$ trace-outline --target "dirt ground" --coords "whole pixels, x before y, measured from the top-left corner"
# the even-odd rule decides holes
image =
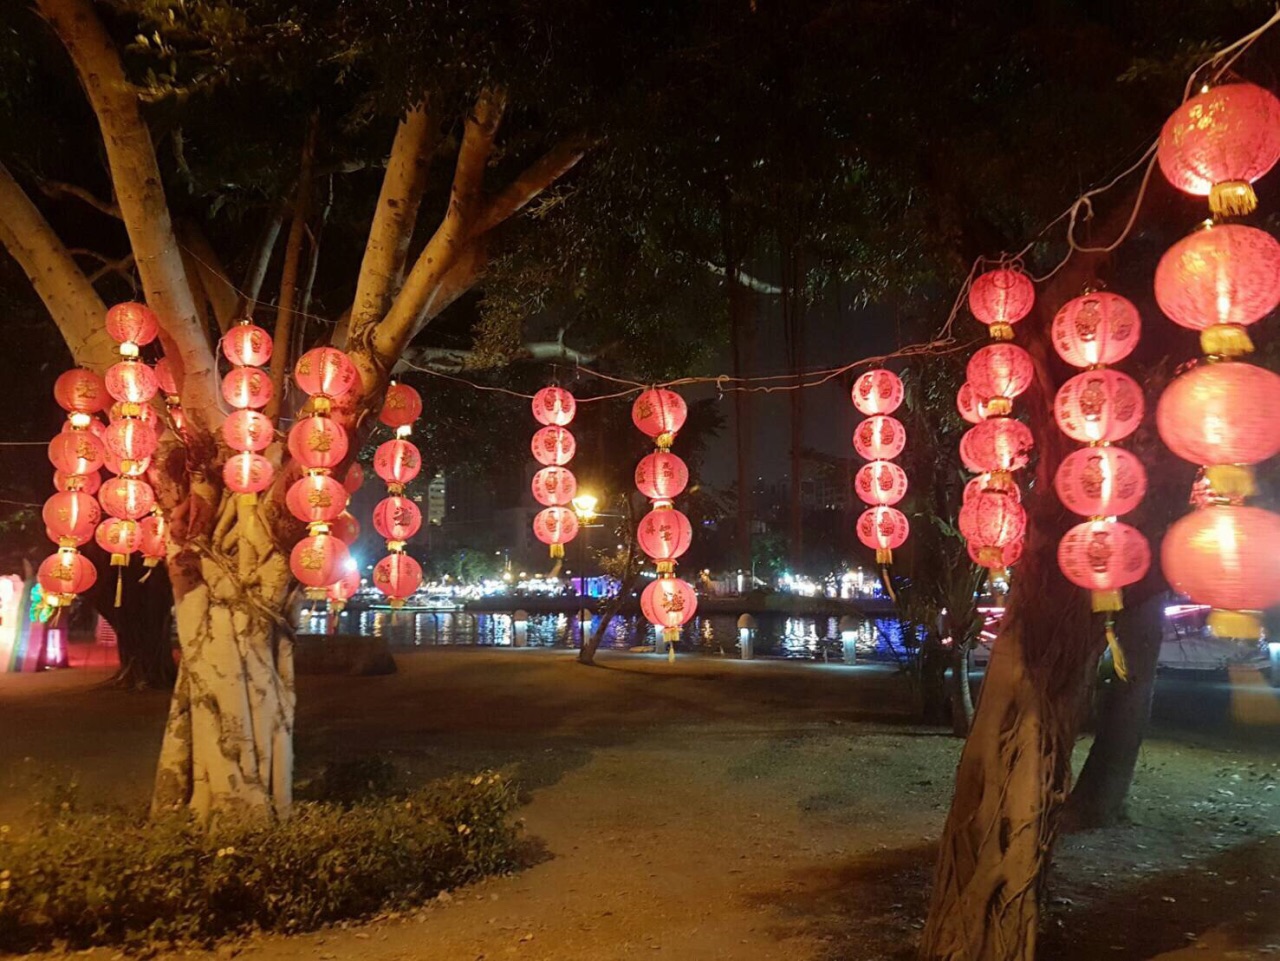
[[[265,961],[352,959],[359,961],[601,961],[663,957],[689,961],[867,961],[908,958],[923,919],[935,842],[946,811],[960,742],[910,720],[907,683],[887,669],[691,659],[676,662],[629,655],[603,655],[601,669],[579,667],[567,651],[432,650],[399,657],[400,674],[369,678],[303,678],[299,692],[298,773],[301,787],[329,760],[374,752],[390,757],[415,779],[499,767],[519,779],[529,800],[522,812],[531,848],[530,866],[513,875],[447,894],[417,913],[291,938],[258,938],[219,950]],[[1041,961],[1280,958],[1280,751],[1274,738],[1234,740],[1171,728],[1157,732],[1146,745],[1132,800],[1131,826],[1064,839],[1056,856]],[[163,722],[166,698],[96,688],[104,673],[81,670],[39,675],[0,675],[0,785],[0,822],[21,826],[32,794],[73,778],[87,801],[131,805],[144,804]]]

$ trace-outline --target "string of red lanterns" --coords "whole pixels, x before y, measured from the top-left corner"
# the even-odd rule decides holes
[[[576,454],[576,442],[574,436],[567,428],[576,415],[577,403],[571,392],[558,386],[541,388],[534,396],[531,403],[533,416],[540,427],[533,436],[530,449],[536,461],[543,466],[533,476],[531,487],[534,498],[542,507],[533,520],[533,533],[540,542],[547,544],[551,558],[560,559],[565,556],[564,545],[575,539],[579,531],[579,520],[570,506],[577,489],[576,477],[566,466]]]
[[[261,452],[267,449],[275,439],[275,425],[260,409],[270,403],[274,390],[269,373],[263,369],[270,360],[273,350],[272,337],[265,329],[246,319],[232,326],[222,340],[222,353],[233,366],[222,382],[223,397],[234,409],[222,424],[222,436],[226,444],[236,453],[229,457],[223,468],[224,484],[251,504],[274,481],[274,465]]]
[[[899,465],[892,463],[905,447],[905,430],[901,422],[891,416],[899,407],[904,397],[904,387],[898,375],[886,369],[872,369],[859,376],[852,386],[853,406],[866,417],[854,431],[853,445],[858,455],[869,462],[861,467],[855,476],[854,489],[861,500],[870,506],[861,514],[856,524],[856,531],[862,543],[876,552],[876,562],[881,565],[892,564],[892,551],[902,546],[909,534],[909,521],[895,506],[905,496],[908,486],[907,476]]]
[[[638,490],[651,500],[651,509],[637,527],[637,539],[640,547],[655,564],[658,576],[646,586],[640,598],[641,611],[649,622],[662,631],[662,642],[666,645],[668,660],[673,660],[682,628],[696,614],[697,598],[694,587],[674,574],[675,564],[689,549],[692,539],[692,526],[686,515],[674,507],[674,499],[686,489],[690,473],[684,461],[669,450],[687,419],[687,405],[680,395],[670,390],[657,388],[644,390],[632,405],[632,419],[636,427],[655,442],[656,450],[642,458],[636,467],[635,480]]]
[[[404,493],[404,486],[420,473],[421,461],[417,448],[407,440],[413,424],[423,409],[422,399],[415,389],[405,384],[392,383],[387,390],[379,417],[381,423],[396,430],[396,437],[382,445],[375,456],[375,468],[388,486],[389,494],[373,510],[373,525],[376,532],[385,539],[389,553],[378,562],[373,571],[373,583],[390,601],[393,608],[401,607],[421,585],[423,578],[421,566],[405,549],[407,541],[419,531],[422,523],[421,512],[416,503]],[[351,583],[340,581],[330,588],[330,596],[344,593]]]

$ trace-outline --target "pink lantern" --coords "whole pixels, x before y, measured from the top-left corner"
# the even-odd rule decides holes
[[[170,396],[177,395],[179,391],[172,364],[168,357],[162,357],[156,361],[153,369],[159,389],[163,394]]]
[[[1141,580],[1149,570],[1151,557],[1147,540],[1139,531],[1129,525],[1113,520],[1090,520],[1074,526],[1063,537],[1058,546],[1058,563],[1066,578],[1075,585],[1093,592],[1093,610],[1098,611],[1113,611],[1121,609],[1119,590]]]
[[[154,567],[161,561],[165,559],[167,553],[168,525],[163,515],[154,513],[139,521],[140,543],[139,549],[144,556],[144,565]]]
[[[899,420],[887,415],[875,415],[867,418],[857,425],[853,435],[853,446],[859,456],[867,460],[891,460],[901,453],[905,445],[905,431]]]
[[[140,460],[119,459],[112,452],[107,451],[104,456],[104,465],[107,471],[113,474],[137,478],[142,477],[150,466],[151,458],[144,458]]]
[[[641,594],[641,611],[650,623],[663,630],[663,642],[673,644],[679,640],[681,627],[692,619],[697,609],[697,597],[693,587],[681,579],[667,576],[654,579]]]
[[[1141,319],[1136,307],[1127,298],[1108,292],[1090,292],[1070,300],[1058,312],[1051,327],[1051,337],[1055,350],[1063,360],[1075,367],[1086,368],[1117,363],[1127,357],[1137,345],[1141,332]]]
[[[247,321],[233,325],[222,338],[222,348],[224,356],[234,365],[242,367],[263,367],[270,361],[273,350],[272,336],[264,328]]]
[[[104,463],[105,452],[102,442],[90,432],[77,430],[58,434],[48,444],[48,455],[51,462],[58,471],[68,475],[81,475],[90,474],[100,469]]]
[[[534,457],[541,464],[548,466],[563,466],[572,460],[576,451],[576,440],[567,429],[557,426],[548,426],[540,429],[532,436],[531,449]]]
[[[421,468],[421,457],[416,447],[408,441],[401,439],[394,439],[385,442],[377,448],[374,458],[374,468],[379,477],[392,489],[402,488],[418,476]]]
[[[899,548],[905,541],[909,533],[910,526],[906,516],[894,507],[884,506],[877,506],[868,509],[861,514],[856,525],[856,532],[861,542],[866,546],[875,550],[877,564],[888,564],[892,562],[892,550]]]
[[[1061,430],[1069,437],[1082,443],[1113,442],[1121,440],[1133,433],[1141,422],[1145,409],[1141,387],[1128,375],[1114,370],[1101,369],[1087,371],[1070,378],[1058,391],[1055,402],[1055,418]]]
[[[567,426],[574,419],[576,412],[576,399],[569,391],[559,387],[546,387],[541,389],[534,395],[531,406],[534,418],[540,424],[548,426]]]
[[[980,547],[973,543],[967,543],[967,552],[972,562],[980,566],[987,567],[993,571],[1002,571],[1016,564],[1022,557],[1025,546],[1025,541],[1022,537],[1009,544],[999,548],[987,547]]]
[[[670,447],[675,435],[683,426],[687,418],[687,404],[677,392],[662,388],[644,390],[633,403],[632,418],[637,428],[654,440],[659,448],[665,449]]]
[[[1008,494],[1017,502],[1021,503],[1021,491],[1016,482],[1005,472],[982,473],[967,482],[963,492],[962,503],[967,503],[978,494],[987,491],[995,491]]]
[[[125,566],[128,562],[128,556],[138,551],[141,545],[141,534],[137,520],[115,517],[110,517],[99,523],[95,533],[95,539],[99,547],[111,555],[111,566]]]
[[[554,558],[564,557],[563,545],[573,540],[578,534],[579,523],[573,511],[564,507],[546,507],[535,516],[533,523],[533,531],[538,540],[550,546],[550,556]]]
[[[856,474],[854,480],[854,489],[860,499],[866,504],[891,506],[901,501],[908,488],[907,476],[901,467],[888,461],[876,460],[863,465]]]
[[[330,532],[350,548],[359,538],[361,528],[357,519],[350,513],[345,511],[330,523]]]
[[[48,533],[55,542],[70,541],[63,546],[80,546],[93,537],[94,531],[101,519],[101,511],[97,502],[89,494],[78,491],[53,494],[46,502],[41,513]]]
[[[353,462],[349,467],[346,473],[343,481],[344,485],[349,494],[353,494],[360,489],[364,481],[364,470],[359,462]]]
[[[110,456],[121,461],[140,461],[151,457],[158,446],[158,438],[154,429],[140,419],[126,418],[114,422],[107,427],[102,438],[105,447]]]
[[[96,471],[85,474],[66,474],[61,471],[54,471],[53,482],[56,490],[60,492],[67,491],[81,491],[90,495],[96,494],[101,485],[101,475]]]
[[[1160,134],[1157,155],[1162,172],[1175,188],[1195,196],[1208,196],[1211,210],[1218,216],[1233,216],[1251,213],[1257,202],[1251,184],[1269,171],[1280,157],[1280,103],[1270,92],[1250,83],[1233,83],[1213,87],[1185,101],[1167,120]]]
[[[998,340],[1009,340],[1013,335],[1012,325],[1024,318],[1032,309],[1035,299],[1034,287],[1029,277],[1019,269],[1000,268],[980,275],[973,281],[969,291],[969,309],[979,321],[989,326],[992,337]]]
[[[274,467],[264,456],[250,452],[242,452],[229,457],[223,468],[223,479],[227,488],[238,494],[247,495],[255,495],[269,488],[274,478]]]
[[[1034,366],[1029,354],[1022,348],[1010,343],[997,343],[985,346],[976,352],[967,364],[967,379],[977,398],[985,404],[987,413],[1007,413],[1010,408],[1009,401],[1025,392],[1033,382]]]
[[[238,409],[258,409],[267,406],[273,397],[274,388],[268,372],[252,367],[241,367],[231,370],[222,380],[222,394],[228,405]]]
[[[158,318],[146,305],[134,302],[125,302],[114,305],[107,311],[105,321],[106,332],[118,343],[143,346],[151,342],[157,337],[159,330]]]
[[[904,387],[898,375],[886,369],[873,369],[862,374],[855,380],[852,390],[852,400],[856,409],[865,415],[892,414],[900,405],[904,397]]]
[[[653,510],[642,519],[637,529],[637,540],[642,550],[656,563],[659,574],[670,573],[674,568],[674,562],[688,550],[692,541],[692,527],[687,517],[681,512],[672,508],[660,508]]]
[[[324,524],[335,519],[346,510],[348,495],[340,482],[326,474],[307,474],[293,483],[286,494],[286,505],[293,516],[304,523],[313,524]]]
[[[158,392],[158,384],[155,373],[149,366],[138,361],[130,359],[119,362],[108,369],[105,376],[105,382],[108,393],[116,400],[123,403],[142,404],[148,403]]]
[[[422,414],[423,404],[420,394],[410,385],[399,383],[392,383],[387,389],[379,416],[380,423],[393,428],[408,427]]]
[[[341,351],[332,347],[318,347],[304,353],[295,366],[295,380],[304,392],[311,396],[322,396],[334,399],[343,397],[350,393],[359,382],[359,374],[353,362]]]
[[[290,567],[296,579],[307,588],[322,591],[338,579],[350,566],[350,556],[346,546],[335,536],[324,532],[304,537],[293,549],[290,556]]]
[[[1070,453],[1059,465],[1054,481],[1055,489],[1063,505],[1073,512],[1086,517],[1107,517],[1129,513],[1141,503],[1147,488],[1147,474],[1140,459],[1126,449],[1106,446],[1084,448]]]
[[[997,490],[986,490],[978,493],[961,507],[958,523],[961,534],[980,549],[987,547],[1005,547],[1022,537],[1026,527],[1026,514],[1018,499],[1006,492]]]
[[[575,475],[568,468],[553,466],[540,468],[533,476],[531,487],[534,499],[542,506],[568,506],[576,494],[577,484]]]
[[[1166,445],[1178,456],[1194,464],[1207,465],[1252,465],[1268,459],[1280,451],[1280,376],[1262,368],[1238,361],[1200,365],[1176,378],[1166,389],[1159,401],[1156,416],[1158,430]]]
[[[41,564],[37,573],[37,581],[47,596],[69,597],[86,592],[96,583],[97,573],[93,564],[86,558],[74,550],[62,549],[45,559]]]
[[[1017,470],[1026,466],[1031,452],[1034,447],[1034,440],[1029,428],[1021,422],[1007,417],[997,417],[982,422],[969,429],[962,437],[960,445],[961,458],[967,469],[976,473]]]
[[[655,501],[669,502],[685,491],[689,478],[689,471],[683,459],[668,451],[656,451],[641,458],[636,467],[634,476],[637,489],[645,496]]]
[[[410,556],[402,552],[393,552],[380,560],[373,570],[372,583],[389,598],[393,607],[400,607],[418,589],[422,582],[422,573],[420,565]]]
[[[971,424],[977,424],[986,419],[985,403],[978,399],[971,384],[966,381],[959,389],[957,395],[957,410],[965,421]]]
[[[275,438],[275,432],[271,419],[258,411],[250,409],[239,409],[234,411],[224,420],[221,430],[224,441],[232,450],[257,452],[267,449]]]
[[[409,498],[399,495],[392,495],[380,501],[373,510],[373,525],[376,532],[387,541],[393,543],[402,543],[409,540],[421,529],[421,512],[417,505]]]
[[[104,510],[113,517],[137,520],[151,512],[155,505],[155,494],[150,484],[135,477],[122,476],[109,479],[101,487],[98,498]]]
[[[324,416],[315,415],[299,419],[289,431],[287,443],[288,449],[293,458],[303,467],[310,470],[333,469],[346,458],[348,451],[348,441],[345,429],[334,420]]]
[[[104,380],[93,372],[82,368],[74,368],[61,374],[56,381],[54,387],[54,397],[58,404],[68,412],[92,414],[102,410],[109,405],[110,399]]]
[[[353,567],[343,573],[341,577],[327,588],[326,596],[328,601],[335,613],[340,612],[348,601],[358,592],[361,586],[361,577],[359,571]]]

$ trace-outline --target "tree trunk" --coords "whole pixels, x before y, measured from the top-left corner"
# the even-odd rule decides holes
[[[578,662],[594,667],[594,657],[609,625],[625,604],[639,576],[640,568],[637,562],[637,523],[632,499],[629,495],[622,498],[626,507],[627,553],[618,593],[605,607],[597,629],[589,639],[585,638],[578,656]]]
[[[1127,682],[1114,677],[1103,682],[1098,700],[1095,738],[1068,803],[1066,815],[1068,829],[1087,829],[1112,826],[1122,819],[1142,742],[1149,722],[1163,629],[1164,593],[1157,593],[1135,608],[1126,608],[1117,619],[1117,638],[1125,655],[1129,674]]]
[[[111,683],[130,689],[172,689],[177,675],[171,641],[173,597],[165,565],[147,569],[137,560],[122,569],[108,567],[106,553],[86,548],[85,553],[104,573],[87,596],[97,613],[109,623],[116,634],[119,668]],[[115,606],[117,574],[123,578],[120,607]]]
[[[969,662],[971,642],[957,643],[952,655],[951,674],[951,722],[953,735],[965,739],[969,734],[973,724],[974,712]]]

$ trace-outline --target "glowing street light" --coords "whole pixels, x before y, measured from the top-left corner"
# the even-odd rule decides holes
[[[591,521],[597,516],[596,507],[598,503],[597,497],[589,493],[581,493],[572,499],[573,510],[580,522],[587,523]]]

